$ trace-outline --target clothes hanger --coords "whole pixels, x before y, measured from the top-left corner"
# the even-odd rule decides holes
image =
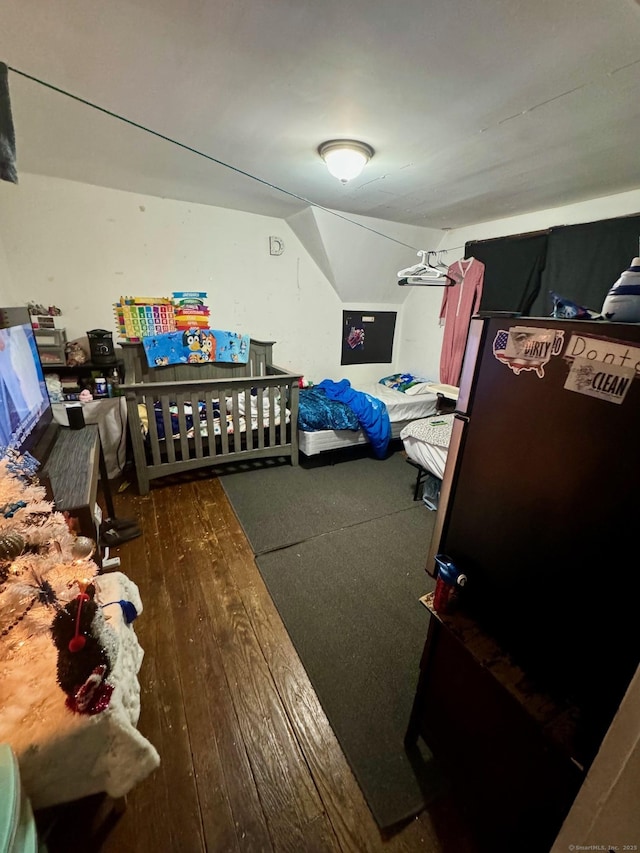
[[[420,274],[420,272],[426,268],[425,259],[429,252],[420,250],[416,253],[421,258],[421,262],[403,270],[398,271],[397,276],[400,278]]]
[[[442,251],[430,251],[428,254],[428,261],[430,269],[435,269],[438,273],[448,275],[449,268],[445,263],[440,260],[440,256],[442,253]],[[436,258],[432,261],[432,256]]]
[[[445,273],[448,273],[448,265],[444,263],[441,257],[445,250],[435,252],[436,256],[436,260],[433,266]]]
[[[459,276],[457,276],[454,272],[453,277],[449,271],[451,266],[438,259],[440,255],[449,251],[450,250],[443,250],[436,253],[438,257],[434,266],[442,271],[449,279],[452,284],[456,284],[461,280]]]
[[[398,272],[398,285],[417,285],[450,286],[456,282],[441,268],[438,268],[430,262],[430,256],[437,254],[432,251],[418,251],[418,256],[422,259],[420,263],[406,269]]]
[[[438,278],[442,275],[442,270],[435,267],[430,261],[430,256],[436,253],[432,251],[418,251],[418,256],[422,259],[420,263],[398,272],[398,278],[409,277]]]
[[[431,261],[431,256],[436,254],[436,252],[430,251],[426,253],[426,262],[423,269],[418,273],[408,277],[408,284],[424,284],[428,283],[445,285],[445,286],[456,283],[448,274],[448,270],[446,271],[434,265]]]

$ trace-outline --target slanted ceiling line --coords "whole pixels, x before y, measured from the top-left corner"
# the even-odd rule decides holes
[[[8,70],[29,80],[96,110],[176,146],[191,153],[202,157],[212,162],[232,170],[261,184],[326,212],[349,223],[382,237],[395,243],[417,251],[416,247],[410,245],[375,229],[353,220],[335,211],[316,203],[309,199],[275,185],[259,177],[218,159],[213,156],[188,145],[90,101],[7,64]]]

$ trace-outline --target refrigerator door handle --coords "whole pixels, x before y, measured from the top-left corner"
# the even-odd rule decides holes
[[[468,417],[456,412],[453,425],[447,456],[442,484],[439,497],[437,513],[426,565],[427,573],[435,577],[437,567],[435,556],[440,553],[440,546],[445,530],[448,503],[451,495],[457,471],[465,430],[468,424]]]
[[[483,335],[486,325],[483,320],[476,318],[471,319],[459,384],[459,392],[456,407],[456,411],[469,414],[473,402],[471,398],[474,382],[480,359],[479,355],[483,341]]]

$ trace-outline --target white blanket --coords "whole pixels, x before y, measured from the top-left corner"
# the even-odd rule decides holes
[[[447,414],[439,417],[427,418],[412,422],[403,428],[399,436],[403,440],[409,436],[425,443],[444,448],[448,448],[452,431],[454,416],[453,414]]]

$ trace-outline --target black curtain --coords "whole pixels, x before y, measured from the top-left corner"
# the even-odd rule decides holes
[[[551,291],[586,308],[599,312],[608,291],[635,256],[640,255],[640,214],[576,225],[554,227],[546,231],[466,243],[465,258],[473,256],[485,263],[484,284],[480,310],[518,312],[524,316],[551,316],[553,309]]]
[[[511,236],[492,240],[468,242],[465,247],[465,259],[473,256],[484,263],[485,269],[482,298],[480,304],[480,311],[503,311],[518,312],[524,315],[530,314],[531,307],[540,292],[542,272],[545,266],[548,232]]]
[[[542,277],[542,285],[532,307],[532,316],[550,316],[553,306],[551,291],[599,313],[608,291],[623,271],[628,268],[633,258],[639,255],[640,215],[636,215],[583,224],[552,228],[549,234],[546,265]]]

